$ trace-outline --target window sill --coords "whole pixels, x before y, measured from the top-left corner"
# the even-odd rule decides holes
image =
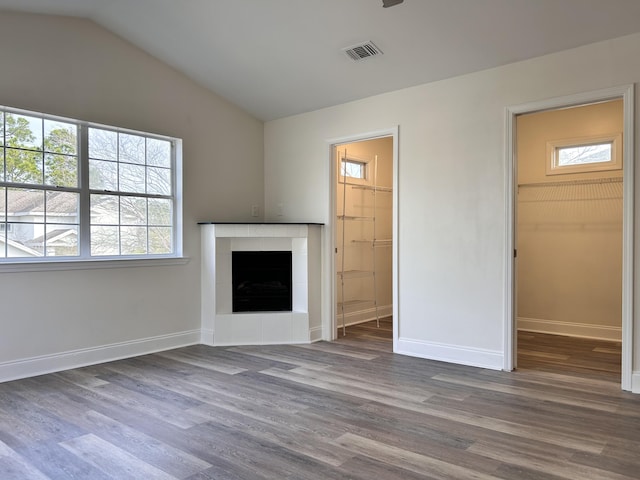
[[[78,260],[58,261],[36,262],[13,262],[0,264],[0,273],[36,272],[42,271],[83,270],[112,269],[110,268],[129,268],[161,266],[184,265],[189,264],[190,257],[164,257],[166,258],[129,259]]]

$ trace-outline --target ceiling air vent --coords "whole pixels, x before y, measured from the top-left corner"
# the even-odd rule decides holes
[[[353,61],[359,61],[375,56],[383,54],[383,53],[373,42],[370,41],[360,44],[348,47],[342,49],[345,54]]]

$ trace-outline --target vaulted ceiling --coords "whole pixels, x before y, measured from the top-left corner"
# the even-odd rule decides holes
[[[269,120],[338,104],[385,92],[452,77],[640,31],[640,0],[408,0],[389,8],[382,8],[382,0],[0,0],[0,9],[85,17],[131,42],[262,120]],[[384,54],[356,62],[350,60],[341,49],[371,40]]]

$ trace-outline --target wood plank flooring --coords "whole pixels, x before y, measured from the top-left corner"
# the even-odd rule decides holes
[[[551,363],[563,356],[549,344],[536,352],[534,338],[521,339],[521,369],[508,373],[447,364],[391,354],[391,322],[385,319],[379,329],[370,324],[355,326],[336,342],[294,346],[216,347],[196,346],[43,376],[0,384],[0,479],[187,479],[194,480],[217,479],[379,479],[537,479],[636,479],[640,477],[640,397],[619,390],[619,377],[606,362],[580,360],[572,371],[553,370]],[[613,355],[606,346],[596,346],[596,354]]]
[[[604,341],[520,331],[518,335],[518,366],[522,369],[532,369],[553,372],[560,371],[593,378],[609,379],[619,383],[621,376],[621,342]]]

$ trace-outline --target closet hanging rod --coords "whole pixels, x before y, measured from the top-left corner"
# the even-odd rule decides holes
[[[583,179],[579,180],[571,180],[555,182],[551,181],[543,182],[537,182],[521,184],[516,185],[519,187],[534,187],[557,186],[587,185],[594,184],[616,183],[620,183],[623,181],[623,177],[608,177],[606,178]]]

